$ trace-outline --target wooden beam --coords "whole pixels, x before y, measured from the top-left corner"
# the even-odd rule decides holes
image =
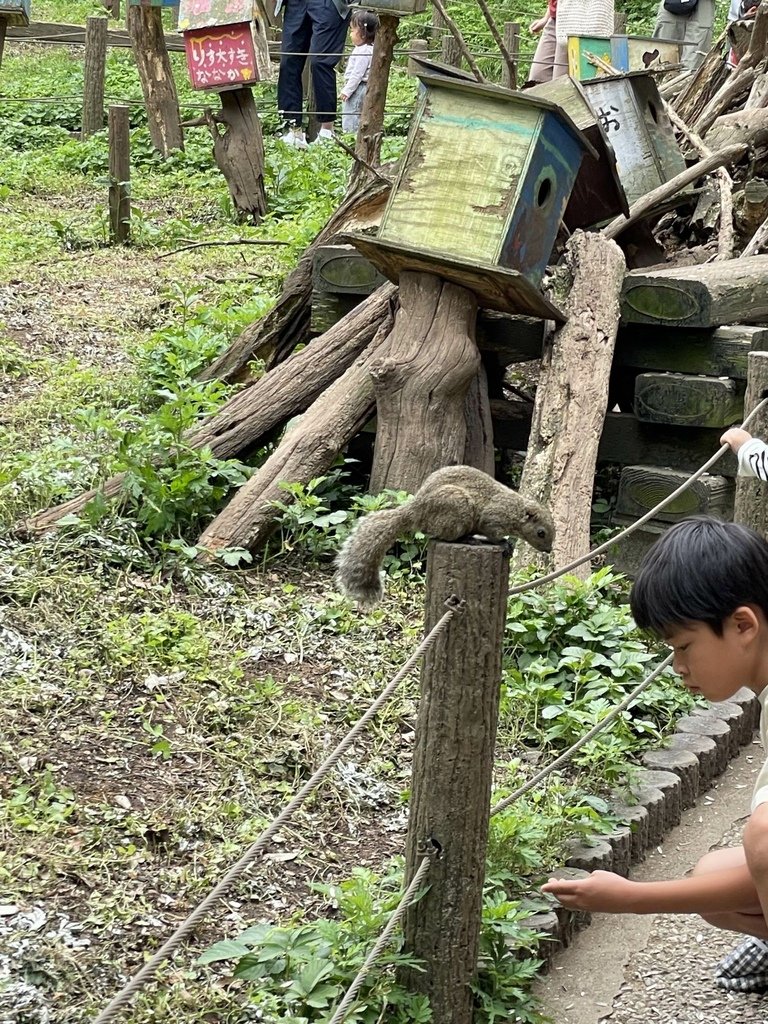
[[[761,323],[768,319],[768,256],[754,256],[747,259],[735,259],[712,264],[688,266],[651,271],[631,271],[625,278],[622,296],[622,322],[707,328],[736,322]]]
[[[45,43],[85,45],[86,27],[59,23],[32,22],[27,26],[9,26],[6,38],[15,40],[36,41]],[[127,30],[109,29],[107,33],[107,46],[125,48],[131,48],[131,40]],[[175,52],[185,52],[183,37],[176,33],[165,33],[166,49]]]
[[[642,421],[686,427],[703,427],[726,428],[741,420],[744,412],[743,386],[728,377],[707,377],[698,375],[649,372],[638,375],[635,382],[634,414]]]
[[[616,507],[616,513],[633,521],[646,514],[686,481],[688,474],[663,467],[643,465],[628,465],[623,468],[620,479]],[[722,475],[705,474],[655,517],[653,522],[674,523],[693,515],[710,515],[723,519],[731,519],[733,512],[735,481]]]
[[[613,366],[631,367],[640,370],[654,370],[728,377],[739,380],[746,380],[748,355],[750,351],[768,348],[768,329],[763,327],[735,325],[711,329],[659,328],[651,332],[637,324],[620,327]]]

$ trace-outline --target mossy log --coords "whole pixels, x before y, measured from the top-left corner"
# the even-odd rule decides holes
[[[708,377],[686,374],[662,373],[642,373],[635,379],[634,413],[639,420],[687,427],[691,426],[724,428],[743,418],[744,399],[744,385],[726,377]]]
[[[665,467],[635,465],[624,467],[621,474],[616,507],[616,513],[633,521],[647,513],[685,482],[689,478],[686,473],[673,471]],[[731,519],[733,512],[735,485],[733,479],[706,473],[669,505],[658,513],[654,521],[673,523],[690,516],[706,514],[723,519]]]
[[[762,323],[768,319],[768,256],[754,256],[747,260],[735,259],[711,264],[672,268],[655,271],[632,271],[625,277],[621,306],[622,322],[706,328],[739,322]]]

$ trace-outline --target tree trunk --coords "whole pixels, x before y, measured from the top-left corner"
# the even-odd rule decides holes
[[[255,224],[260,222],[267,210],[267,204],[263,173],[264,167],[264,152],[262,132],[251,89],[245,87],[235,90],[223,91],[220,95],[222,109],[219,122],[207,113],[206,122],[214,142],[214,158],[227,183],[236,212],[240,219],[249,219]],[[220,126],[220,120],[224,125],[223,132]]]
[[[366,353],[323,393],[286,435],[277,449],[257,472],[235,495],[223,511],[200,536],[197,544],[204,549],[203,560],[212,560],[219,551],[230,548],[254,550],[264,543],[274,528],[275,501],[285,501],[287,493],[279,487],[282,482],[306,482],[329,469],[339,452],[372,415],[375,401],[369,363],[389,344],[390,326],[383,324]]]
[[[297,344],[305,340],[309,327],[312,286],[312,268],[315,249],[332,241],[339,234],[354,227],[361,228],[377,219],[389,195],[390,185],[376,178],[363,189],[349,192],[342,203],[302,256],[294,270],[287,276],[281,295],[270,312],[244,330],[229,348],[223,353],[199,375],[201,380],[218,378],[231,383],[247,381],[249,377],[248,364],[255,359],[264,357],[268,367],[273,367],[288,358]]]
[[[237,394],[217,413],[186,438],[189,444],[199,448],[207,445],[218,458],[245,457],[268,432],[308,407],[347,369],[373,339],[382,323],[391,324],[391,306],[396,296],[396,286],[388,284],[288,361],[266,374],[249,388]],[[32,517],[24,526],[28,532],[43,532],[54,527],[64,515],[77,514],[99,493],[108,500],[120,495],[124,474],[117,474],[100,486]]]
[[[555,538],[552,557],[555,569],[588,552],[590,544],[590,517],[597,452],[607,408],[608,385],[619,318],[619,298],[625,271],[624,256],[616,244],[595,233],[576,231],[566,246],[566,261],[573,279],[566,305],[567,322],[555,333],[548,359],[544,361],[536,396],[530,439],[519,491],[551,508],[555,524]],[[518,540],[512,561],[517,568],[534,561],[532,549]],[[580,568],[584,577],[591,571],[588,564]]]
[[[83,140],[104,128],[104,100],[108,18],[99,16],[88,16],[86,23],[84,55],[84,73],[83,108],[81,134]]]
[[[463,463],[480,469],[492,476],[495,474],[495,460],[493,428],[487,376],[485,366],[481,363],[477,373],[470,384],[465,401],[465,418],[467,429]]]
[[[177,94],[164,36],[161,18],[161,8],[141,5],[130,5],[127,14],[127,25],[145,99],[150,134],[154,147],[166,159],[173,150],[184,150],[184,143]]]
[[[468,389],[480,366],[480,358],[475,341],[477,303],[473,293],[430,274],[406,271],[400,274],[400,306],[385,354],[370,366],[376,395],[377,431],[370,489],[375,494],[386,488],[405,490],[413,494],[430,473],[443,466],[461,463],[465,453],[467,430],[464,404]]]
[[[723,44],[725,40],[725,32],[718,38],[700,66],[696,71],[673,103],[674,109],[686,124],[693,124],[714,93],[729,75],[723,60]]]
[[[390,70],[397,41],[398,17],[391,15],[379,14],[379,25],[375,38],[366,92],[362,108],[355,149],[356,155],[369,164],[375,166],[379,163],[384,117]],[[362,165],[358,164],[353,173],[357,174]]]

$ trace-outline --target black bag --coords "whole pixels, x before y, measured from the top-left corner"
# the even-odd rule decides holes
[[[663,6],[666,11],[674,15],[691,15],[696,9],[698,4],[698,0],[663,0]]]

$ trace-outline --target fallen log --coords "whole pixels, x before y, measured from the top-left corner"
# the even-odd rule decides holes
[[[707,102],[728,76],[728,70],[723,59],[723,51],[727,33],[723,32],[716,40],[702,63],[686,84],[674,102],[675,111],[687,123],[692,124],[700,114]]]
[[[530,438],[520,486],[521,493],[550,507],[556,525],[552,557],[555,569],[588,552],[590,544],[590,520],[593,484],[598,449],[607,407],[609,378],[619,319],[619,297],[625,272],[625,258],[617,245],[599,234],[576,231],[568,241],[564,256],[572,281],[566,302],[567,322],[555,332],[550,351],[545,355],[535,401]],[[513,556],[515,568],[531,563],[533,550],[519,541]],[[580,570],[585,577],[591,571],[587,563]]]
[[[753,109],[737,111],[719,116],[708,130],[705,137],[706,144],[713,150],[717,150],[725,146],[740,143],[751,146],[768,144],[768,108]]]
[[[726,147],[697,163],[656,188],[633,204],[628,217],[621,215],[609,223],[602,233],[607,238],[614,239],[633,224],[648,216],[664,202],[703,175],[723,166],[736,162],[748,149],[743,143]]]
[[[390,185],[375,177],[362,188],[349,194],[303,254],[297,265],[287,277],[281,294],[271,311],[243,331],[228,349],[198,375],[201,380],[220,379],[232,383],[248,382],[249,374],[248,365],[257,358],[265,358],[269,369],[288,358],[296,346],[308,335],[312,286],[312,265],[315,248],[333,241],[336,236],[349,230],[362,228],[377,220],[389,195]]]
[[[264,543],[274,529],[276,512],[275,503],[287,497],[279,485],[285,481],[305,483],[329,469],[339,452],[372,415],[376,403],[370,366],[386,348],[391,327],[385,323],[364,355],[319,397],[287,434],[277,449],[264,464],[233,497],[226,507],[201,535],[197,543],[201,551],[199,561],[211,562],[222,549],[253,549]]]
[[[380,326],[391,322],[391,307],[396,297],[396,287],[387,283],[324,334],[317,337],[304,349],[262,377],[249,388],[233,396],[221,409],[185,438],[190,445],[198,448],[209,447],[217,458],[245,457],[269,431],[306,409],[338,377],[350,366],[372,340]],[[108,500],[119,498],[125,476],[121,472],[99,486],[61,504],[36,514],[23,524],[26,533],[39,533],[54,528],[63,517],[80,513],[97,494]]]

